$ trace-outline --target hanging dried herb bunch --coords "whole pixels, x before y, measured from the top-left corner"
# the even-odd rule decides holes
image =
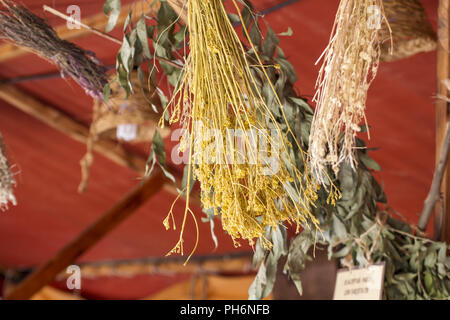
[[[16,183],[11,169],[10,164],[6,156],[5,147],[3,143],[2,135],[0,133],[0,210],[4,210],[8,209],[9,204],[17,205],[16,199],[13,193],[13,187]]]
[[[433,28],[424,8],[419,0],[383,0],[385,15],[387,19],[380,30],[381,52],[381,61],[394,61],[412,56],[421,52],[427,52],[435,50],[437,45],[437,36]]]
[[[90,96],[101,99],[103,98],[103,88],[107,84],[106,69],[95,56],[95,54],[81,48],[70,42],[60,39],[55,31],[42,19],[31,12],[26,8],[10,2],[0,1],[8,10],[0,12],[0,32],[3,37],[17,45],[27,47],[40,56],[57,65],[60,69],[63,76],[69,76],[77,82],[85,91]]]
[[[360,123],[365,117],[365,112],[367,93],[372,81],[377,73],[380,55],[380,50],[378,36],[378,30],[381,26],[383,15],[383,5],[381,0],[341,0],[334,25],[329,44],[324,53],[324,62],[317,81],[317,91],[314,99],[317,104],[310,135],[310,161],[312,170],[317,178],[323,183],[325,182],[321,173],[325,167],[329,165],[337,172],[341,163],[348,161],[354,169],[357,163],[355,157],[355,135],[361,131]]]
[[[203,209],[221,217],[223,227],[239,246],[238,239],[246,239],[252,244],[255,238],[261,238],[265,246],[272,245],[263,235],[267,226],[278,227],[283,221],[318,225],[318,221],[310,212],[310,207],[317,198],[318,184],[311,179],[307,166],[302,173],[297,167],[290,153],[292,146],[289,137],[298,145],[295,137],[286,120],[287,134],[283,131],[263,98],[253,72],[261,73],[268,81],[268,89],[274,92],[277,105],[286,118],[285,111],[273,85],[258,55],[251,67],[246,55],[246,51],[231,23],[221,0],[187,0],[190,53],[185,64],[185,71],[173,98],[167,107],[172,107],[171,123],[180,122],[185,131],[180,143],[180,150],[188,152],[191,163],[188,174],[200,182]],[[186,209],[179,241],[172,251],[183,254],[183,233],[187,216],[193,214],[189,207],[189,195],[188,191]],[[165,221],[166,228],[170,227],[170,217],[174,221],[171,210]],[[244,32],[249,40],[248,32],[244,26]],[[191,187],[189,182],[185,189],[189,191]],[[237,3],[233,0],[235,7],[239,11]]]

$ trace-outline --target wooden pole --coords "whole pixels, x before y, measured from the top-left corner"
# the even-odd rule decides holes
[[[195,273],[200,268],[205,272],[212,274],[240,274],[254,272],[252,265],[252,261],[253,251],[239,252],[217,255],[201,255],[193,256],[190,260],[188,265],[184,266],[185,257],[181,256],[173,257],[159,257],[138,259],[109,261],[103,261],[80,264],[81,273],[83,278],[93,278],[107,276],[120,276],[129,277],[138,275],[159,274],[169,275]],[[67,273],[62,273],[57,277],[60,279],[67,277]]]
[[[9,300],[23,300],[31,298],[37,292],[46,285],[55,279],[56,276],[69,265],[93,246],[107,234],[144,204],[148,199],[159,191],[164,183],[165,179],[161,171],[157,171],[154,175],[147,180],[133,191],[127,195],[109,210],[99,219],[95,222],[60,251],[56,255],[30,275],[13,290],[6,298]]]
[[[430,191],[424,203],[424,208],[418,223],[418,228],[423,232],[425,232],[432,215],[436,202],[440,201],[441,195],[441,188],[448,160],[450,145],[450,122],[447,123],[446,133],[444,143],[441,147],[441,151],[435,171]]]
[[[443,81],[450,79],[450,59],[449,55],[450,43],[450,0],[440,0],[438,11],[438,32],[437,83],[437,91],[439,96],[449,97],[449,90]],[[441,192],[442,194],[442,201],[440,204],[435,216],[435,238],[444,241],[450,242],[450,177],[449,162],[447,158],[447,169],[442,182]],[[436,161],[438,161],[441,152],[441,148],[444,144],[447,124],[450,120],[449,105],[448,101],[438,98],[436,106]]]

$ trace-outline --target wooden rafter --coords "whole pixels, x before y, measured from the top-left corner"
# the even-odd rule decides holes
[[[450,46],[450,0],[440,0],[438,12],[438,52],[437,73],[438,77],[437,82],[438,96],[450,97],[450,93],[444,81],[450,78],[450,58],[449,54]],[[435,233],[437,237],[450,243],[450,162],[447,158],[447,169],[443,179],[441,191],[442,195],[441,209],[436,210],[436,215],[435,224],[438,228]],[[446,132],[447,124],[450,120],[450,113],[449,102],[443,99],[438,99],[436,107],[436,158],[438,161],[441,149],[444,144],[444,140]]]
[[[253,252],[249,252],[244,255],[227,257],[223,256],[219,257],[209,256],[207,260],[203,261],[199,260],[190,260],[189,264],[184,265],[185,260],[174,261],[165,257],[157,262],[142,260],[133,261],[115,264],[89,264],[80,266],[82,276],[85,278],[95,278],[109,276],[119,276],[130,277],[138,275],[160,274],[165,275],[188,274],[196,273],[200,271],[205,274],[214,274],[218,275],[227,274],[243,274],[254,273],[251,260]],[[64,277],[67,277],[67,274],[60,274]]]
[[[252,266],[253,251],[245,251],[222,254],[206,255],[195,255],[189,260],[189,264],[184,265],[186,258],[182,256],[152,257],[129,259],[109,260],[77,263],[81,270],[82,278],[93,278],[113,276],[122,276],[127,277],[139,275],[158,274],[170,275],[177,274],[190,274],[200,271],[211,274],[243,274],[255,271]],[[36,268],[21,268],[13,269],[0,266],[0,275],[2,275],[13,284],[18,283],[29,274],[36,270]],[[55,278],[58,281],[70,276],[64,271]]]
[[[50,260],[32,273],[13,290],[6,298],[10,300],[25,300],[31,297],[43,287],[55,279],[60,272],[88,250],[107,234],[144,204],[148,199],[159,191],[164,183],[165,179],[161,171],[157,171],[153,176],[149,178],[142,184],[126,196],[109,210],[105,213],[101,217],[60,251]]]

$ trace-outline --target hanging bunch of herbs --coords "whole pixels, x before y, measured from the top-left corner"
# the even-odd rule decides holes
[[[87,51],[68,41],[61,39],[50,25],[40,17],[34,14],[25,7],[12,1],[2,1],[1,0],[0,22],[0,36],[5,39],[15,44],[29,49],[41,57],[56,65],[59,69],[63,78],[69,76],[84,89],[86,93],[94,98],[103,100],[103,88],[107,84],[106,67],[98,60],[93,52]]]
[[[359,147],[354,159],[359,163],[355,171],[349,163],[341,163],[338,176],[328,183],[329,188],[338,187],[343,197],[330,197],[330,193],[323,190],[318,191],[318,197],[310,209],[319,223],[318,228],[306,228],[288,243],[285,226],[281,225],[277,227],[270,226],[265,230],[264,237],[273,244],[269,249],[259,240],[255,246],[254,265],[259,271],[249,291],[250,299],[263,299],[272,292],[281,256],[286,258],[284,272],[288,274],[301,293],[302,289],[300,276],[314,246],[316,250],[328,250],[329,258],[341,258],[343,266],[354,267],[363,267],[372,263],[386,262],[384,289],[384,299],[448,299],[450,295],[450,260],[446,254],[447,248],[445,243],[434,242],[415,234],[414,228],[400,219],[394,218],[392,212],[385,207],[387,201],[382,189],[372,175],[372,170],[380,170],[379,165],[369,157],[363,141],[355,137],[355,144]],[[252,68],[252,73],[265,102],[277,123],[291,140],[297,140],[299,144],[293,144],[289,151],[297,169],[304,173],[305,165],[300,148],[308,151],[311,124],[314,112],[305,99],[299,96],[294,89],[297,76],[293,66],[289,63],[280,47],[278,35],[270,28],[263,34],[249,2],[245,1],[241,14],[243,19],[233,14],[228,16],[235,25],[244,22],[242,27],[247,29],[247,43],[243,43],[249,63],[260,58],[268,75],[263,74],[259,68]],[[124,35],[125,42],[118,54],[117,66],[120,84],[132,91],[128,83],[130,69],[141,68],[143,63],[147,62],[155,78],[155,61],[158,56],[172,63],[160,62],[163,70],[172,85],[176,88],[183,75],[181,69],[173,66],[181,64],[176,52],[183,49],[187,29],[166,1],[162,1],[155,25],[147,26],[144,16],[136,26],[129,26]],[[161,139],[156,139],[158,147],[152,147],[150,160],[166,158]],[[106,8],[120,10],[120,0],[108,0]],[[187,186],[194,176],[186,169],[182,187]],[[214,212],[208,209],[206,222],[214,220]],[[153,56],[148,48],[148,39],[153,43],[154,51]],[[114,10],[107,11],[114,21]],[[327,168],[329,176],[334,176],[331,168]],[[162,101],[168,101],[161,91]],[[283,106],[276,103],[277,95]],[[293,132],[289,134],[288,127],[293,128]],[[273,85],[276,91],[270,90]],[[273,125],[271,118],[269,125]]]

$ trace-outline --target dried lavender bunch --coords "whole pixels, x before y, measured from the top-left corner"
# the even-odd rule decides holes
[[[68,75],[78,83],[85,91],[89,95],[95,98],[103,99],[103,89],[107,82],[106,69],[96,57],[94,53],[85,50],[68,41],[62,40],[52,28],[41,18],[34,14],[24,7],[16,4],[11,4],[1,1],[8,10],[0,12],[0,31],[3,37],[18,45],[26,47],[42,57],[57,65],[60,69],[63,77]]]
[[[16,183],[8,160],[6,156],[4,144],[3,143],[1,133],[0,136],[0,210],[6,210],[10,202],[14,205],[17,205],[16,199],[13,193],[13,187]]]

